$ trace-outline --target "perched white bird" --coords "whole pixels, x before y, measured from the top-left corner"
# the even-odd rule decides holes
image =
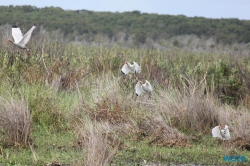
[[[126,75],[130,72],[131,73],[133,73],[137,74],[141,72],[141,68],[140,67],[137,63],[133,61],[133,64],[128,63],[130,62],[125,61],[123,66],[121,70],[124,75]]]
[[[27,51],[28,51],[30,50],[25,47],[25,46],[30,39],[32,33],[36,26],[34,24],[31,29],[23,36],[23,35],[19,27],[15,26],[12,27],[12,35],[14,39],[14,41],[13,41],[10,39],[7,40],[7,41],[12,43],[18,47],[19,48],[23,49]]]
[[[220,125],[218,126],[217,126],[212,129],[212,133],[213,137],[218,137],[223,140],[229,140],[230,138],[230,132],[227,125],[226,124],[224,130],[223,128],[222,130]]]
[[[135,87],[135,92],[137,96],[141,95],[143,91],[150,93],[149,94],[149,98],[151,98],[151,96],[153,89],[151,84],[146,80],[144,84],[142,84],[142,81],[138,81],[138,82]]]

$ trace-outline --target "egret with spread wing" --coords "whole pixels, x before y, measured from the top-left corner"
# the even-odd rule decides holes
[[[18,48],[23,49],[29,52],[29,49],[25,46],[30,39],[32,33],[36,26],[34,24],[31,29],[24,35],[22,33],[19,27],[15,26],[12,27],[12,35],[14,39],[14,41],[13,41],[10,39],[7,40],[7,41],[12,43],[18,47]]]
[[[137,96],[141,95],[144,90],[145,92],[149,93],[149,98],[151,98],[151,96],[153,89],[152,85],[146,80],[144,84],[143,85],[142,81],[138,81],[138,82],[135,87],[135,92]]]
[[[220,125],[218,126],[217,126],[212,129],[212,133],[213,137],[218,137],[223,140],[229,140],[230,138],[230,132],[227,125],[226,124],[224,130],[223,128],[222,130]]]
[[[133,64],[131,64],[127,61],[125,61],[123,66],[121,70],[124,75],[127,75],[129,73],[133,73],[137,74],[141,72],[141,68],[137,63],[133,61]]]

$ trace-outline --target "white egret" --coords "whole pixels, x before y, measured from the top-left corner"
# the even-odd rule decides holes
[[[121,70],[124,75],[127,75],[129,73],[133,73],[137,74],[141,72],[141,68],[137,63],[133,61],[133,64],[131,64],[127,61],[125,61],[123,66]]]
[[[223,128],[222,130],[220,125],[218,126],[217,126],[212,129],[212,133],[213,137],[218,137],[223,140],[229,140],[230,138],[230,132],[227,125],[226,124],[224,130]]]
[[[144,91],[148,93],[149,93],[149,98],[151,98],[151,96],[153,89],[152,85],[146,80],[144,84],[143,85],[142,81],[138,81],[138,82],[135,87],[135,92],[137,96],[140,96],[142,93]]]
[[[25,47],[25,46],[30,39],[32,33],[36,26],[34,24],[31,29],[23,36],[23,35],[19,27],[15,26],[12,27],[12,35],[14,39],[14,41],[13,41],[10,39],[7,40],[7,42],[10,42],[17,46],[18,48],[26,50],[28,53],[29,51],[29,49]]]

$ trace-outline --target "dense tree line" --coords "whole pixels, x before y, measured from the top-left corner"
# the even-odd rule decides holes
[[[171,15],[163,15],[142,13],[139,11],[125,12],[121,13],[117,12],[116,13],[108,12],[96,12],[85,10],[66,10],[56,7],[51,7],[39,8],[32,6],[13,6],[0,6],[0,25],[11,24],[17,24],[23,28],[29,28],[33,23],[44,28],[49,31],[60,29],[61,32],[66,36],[74,36],[81,35],[90,36],[98,34],[105,35],[116,40],[121,36],[117,35],[123,33],[124,40],[127,40],[129,36],[133,36],[134,40],[139,43],[144,43],[148,37],[149,38],[154,40],[161,39],[166,39],[173,36],[191,34],[197,35],[199,37],[216,37],[217,42],[229,44],[234,42],[245,43],[250,42],[250,20],[241,20],[233,18],[231,19],[214,19],[199,17],[187,17],[183,15],[179,15],[175,16]]]

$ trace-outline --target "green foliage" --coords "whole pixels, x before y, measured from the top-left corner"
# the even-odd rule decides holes
[[[179,43],[176,39],[173,43],[174,48],[175,47],[178,47],[179,45]]]
[[[121,75],[120,69],[124,61],[135,61],[142,65],[142,78],[150,80],[157,80],[160,86],[165,87],[170,85],[174,88],[178,88],[181,91],[186,91],[183,86],[189,87],[192,86],[191,80],[202,81],[205,77],[207,86],[204,91],[211,92],[224,103],[232,104],[237,106],[241,100],[247,99],[248,95],[248,84],[244,82],[243,75],[238,72],[239,68],[249,69],[249,61],[243,57],[237,59],[238,66],[236,63],[236,57],[232,56],[208,53],[209,54],[193,53],[186,52],[174,48],[168,51],[166,50],[140,49],[136,50],[132,49],[124,49],[115,46],[111,48],[103,47],[92,47],[68,45],[62,43],[48,42],[44,45],[43,55],[34,44],[32,50],[36,55],[25,59],[24,55],[15,53],[10,50],[2,51],[0,55],[0,61],[1,69],[0,74],[2,78],[6,78],[11,84],[11,88],[15,89],[23,84],[42,84],[46,82],[50,84],[56,83],[58,89],[65,90],[74,89],[76,81],[78,82],[84,79],[88,79],[92,76],[103,75],[110,72],[115,76]],[[54,103],[49,104],[51,98],[46,98],[40,97],[33,103],[47,103],[54,109]],[[131,87],[128,89],[133,89],[133,85],[137,81],[132,79],[130,81],[120,82],[125,86]],[[42,45],[37,42],[36,45]],[[130,82],[133,82],[132,87]]]
[[[135,40],[137,44],[140,43],[140,44],[144,44],[146,40],[146,33],[142,32],[139,32],[135,34]]]
[[[199,17],[195,17],[191,18],[181,15],[176,16],[141,13],[140,11],[136,11],[120,13],[102,12],[96,12],[85,10],[78,10],[74,11],[70,10],[63,10],[57,7],[51,7],[39,8],[32,6],[8,6],[0,6],[0,25],[11,24],[17,24],[22,27],[23,30],[27,30],[33,24],[38,25],[38,28],[42,26],[44,28],[49,31],[60,29],[64,36],[68,36],[70,40],[74,40],[77,35],[86,35],[85,40],[92,41],[94,35],[99,34],[107,35],[111,39],[112,38],[116,40],[120,38],[116,35],[120,32],[124,32],[128,36],[134,36],[135,44],[143,44],[146,38],[148,37],[154,40],[159,39],[166,39],[173,36],[189,34],[195,34],[196,36],[213,37],[217,38],[217,41],[223,43],[234,43],[232,42],[246,43],[250,42],[250,32],[249,34],[250,21],[246,20],[230,19],[211,19]]]
[[[219,60],[215,65],[211,66],[208,70],[208,84],[212,86],[213,86],[215,95],[220,98],[223,103],[233,104],[234,105],[238,105],[240,101],[246,94],[243,90],[243,86],[245,86],[241,79],[242,79],[238,72],[238,70],[235,63],[234,65],[230,67],[225,61],[221,60]]]
[[[225,155],[225,150],[219,146],[216,142],[207,137],[205,137],[201,140],[202,144],[195,145],[189,148],[173,148],[151,147],[142,142],[137,143],[129,142],[130,148],[125,151],[119,151],[115,158],[115,163],[119,163],[121,165],[127,166],[142,165],[146,164],[151,165],[175,165],[185,163],[186,165],[196,163],[196,164],[200,163],[204,163],[205,160],[207,165],[215,165],[219,164],[224,165],[226,164],[223,159],[224,153]],[[242,155],[249,156],[249,152],[245,151],[244,152],[236,150],[232,152],[238,154]],[[122,162],[125,158],[127,162]],[[249,163],[243,163],[244,165]],[[160,158],[160,161],[157,159]]]
[[[111,125],[103,129],[109,141],[119,144],[118,152],[113,161],[121,165],[125,165],[129,162],[133,163],[140,163],[144,160],[178,164],[188,163],[192,162],[211,165],[216,164],[224,164],[222,158],[213,158],[227,152],[226,150],[249,156],[248,152],[230,147],[225,150],[223,145],[215,144],[214,140],[197,137],[198,142],[192,142],[193,135],[202,133],[211,135],[211,127],[218,123],[231,123],[235,133],[239,127],[235,127],[241,117],[230,121],[229,113],[233,117],[238,110],[233,108],[242,108],[248,110],[250,106],[249,100],[250,96],[249,87],[246,81],[249,80],[250,62],[243,53],[233,57],[230,53],[223,54],[215,52],[189,52],[173,47],[168,50],[148,48],[129,49],[121,48],[116,45],[109,47],[82,46],[62,43],[51,40],[44,42],[35,39],[30,45],[31,57],[25,57],[25,53],[9,45],[0,45],[0,93],[9,95],[16,99],[24,98],[32,117],[31,136],[31,141],[34,145],[34,152],[27,148],[18,147],[3,147],[0,142],[0,163],[30,165],[66,164],[75,165],[83,165],[82,149],[86,151],[86,147],[83,143],[88,141],[88,131],[81,142],[76,139],[76,127],[80,122],[84,124],[86,119],[93,123],[102,122]],[[135,61],[143,67],[140,75],[143,81],[147,79],[151,82],[154,88],[152,100],[148,100],[145,95],[135,99],[134,92],[134,86],[138,80],[134,75],[127,75],[123,77],[120,70],[124,61]],[[179,142],[168,142],[169,136],[180,138],[192,138]],[[127,11],[126,15],[144,17],[148,15],[135,12],[131,13]],[[114,133],[119,138],[117,143],[109,133]],[[37,155],[38,161],[33,161],[32,154]],[[83,11],[87,15],[93,15],[93,12]],[[227,106],[228,113],[221,112]],[[225,120],[221,118],[220,114],[226,115]],[[46,7],[47,12],[55,11]],[[218,97],[220,104],[214,102]],[[243,127],[244,131],[248,134],[248,130]],[[61,9],[55,9],[59,14]],[[179,19],[186,18],[180,15]],[[192,148],[188,148],[191,143]]]

